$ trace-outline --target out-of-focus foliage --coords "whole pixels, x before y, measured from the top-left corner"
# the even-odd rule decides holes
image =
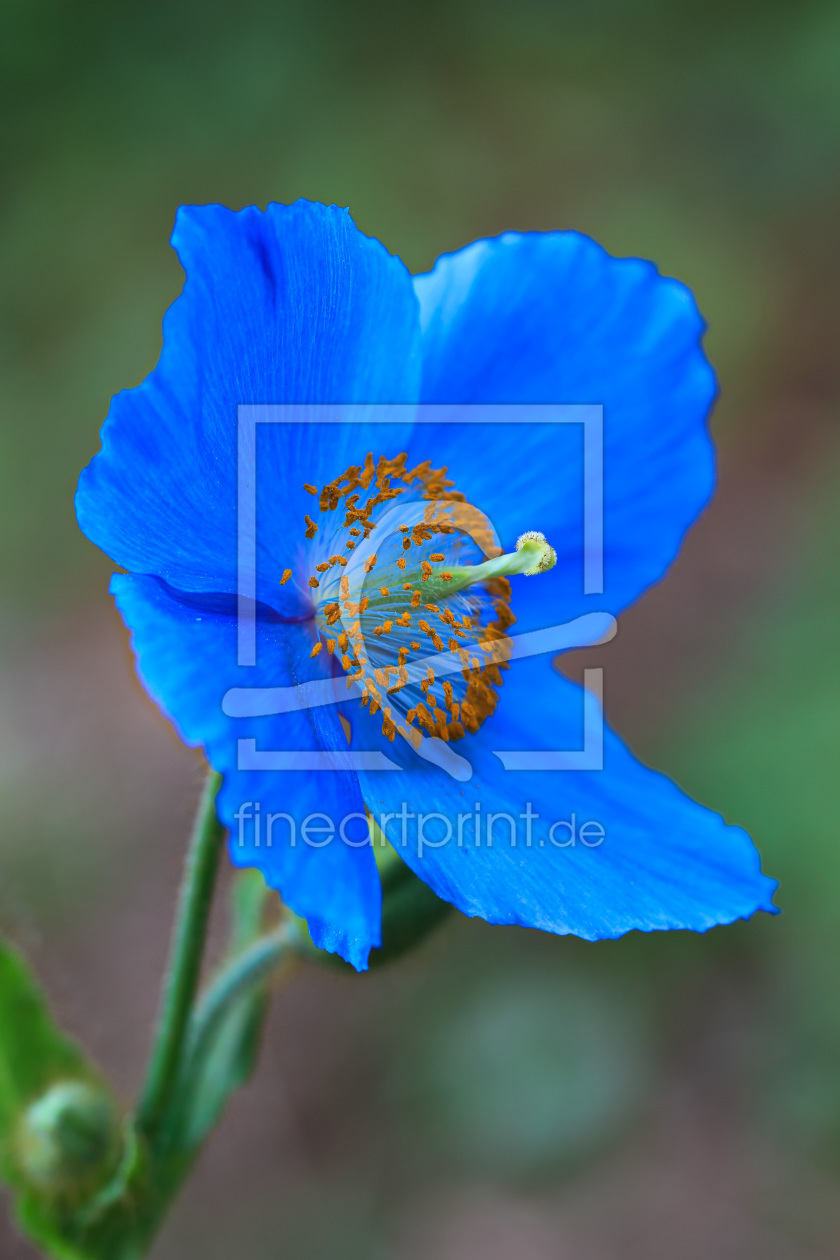
[[[368,980],[306,979],[281,1002],[250,1110],[245,1095],[157,1254],[266,1257],[560,1257],[828,1257],[840,1224],[835,1181],[840,1172],[840,843],[840,520],[835,506],[840,482],[840,4],[826,0],[450,0],[416,5],[370,0],[149,0],[141,5],[100,0],[0,0],[0,413],[0,535],[3,540],[0,703],[0,926],[46,940],[45,956],[76,948],[88,969],[59,976],[74,1002],[79,1033],[135,1022],[132,1036],[99,1033],[103,1060],[132,1084],[151,1008],[168,908],[160,890],[174,871],[189,804],[191,766],[133,688],[104,590],[110,566],[75,531],[71,493],[113,391],[141,380],[158,355],[160,317],[182,280],[167,241],[177,203],[216,200],[235,206],[306,196],[350,205],[358,222],[419,270],[475,237],[508,229],[581,228],[616,253],[648,255],[698,293],[723,391],[714,422],[721,449],[722,495],[692,536],[678,573],[626,618],[615,646],[602,650],[608,713],[641,754],[756,836],[769,872],[781,878],[781,915],[699,937],[639,937],[596,946],[451,921],[418,957]]]
[[[636,984],[628,990],[598,971],[566,973],[555,965],[535,962],[529,967],[516,967],[499,959],[491,974],[475,973],[465,994],[461,978],[453,993],[437,976],[434,990],[412,1015],[403,1032],[394,1090],[404,1094],[413,1136],[436,1165],[456,1165],[463,1175],[528,1176],[593,1153],[637,1116],[647,1093],[650,1062],[644,996]]]
[[[709,348],[743,393],[763,392],[766,347],[789,340],[785,309],[803,266],[824,281],[837,258],[816,256],[814,234],[836,197],[840,106],[832,49],[840,49],[840,11],[835,4],[716,4],[641,0],[482,2],[392,6],[380,4],[154,1],[143,5],[5,0],[0,8],[3,211],[3,405],[12,422],[5,428],[3,524],[15,589],[65,591],[91,571],[91,551],[71,530],[66,473],[95,449],[91,419],[104,413],[110,393],[143,377],[157,354],[160,308],[177,294],[181,274],[165,244],[178,201],[217,199],[233,205],[304,196],[350,204],[360,223],[420,269],[477,234],[518,228],[582,227],[615,251],[647,254],[694,286],[713,327]],[[798,341],[813,317],[799,308]]]

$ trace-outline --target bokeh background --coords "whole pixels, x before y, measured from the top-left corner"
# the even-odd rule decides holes
[[[589,945],[452,918],[413,958],[370,978],[302,971],[276,1001],[258,1078],[235,1103],[154,1252],[155,1259],[354,1260],[823,1260],[840,1250],[840,48],[838,0],[434,0],[424,3],[240,0],[0,0],[0,410],[0,928],[30,953],[64,1018],[129,1096],[145,1054],[184,840],[202,769],[137,687],[124,634],[105,591],[111,564],[77,533],[71,505],[77,471],[94,453],[110,394],[146,375],[159,353],[161,316],[183,279],[167,241],[178,203],[220,201],[232,206],[305,196],[350,206],[359,224],[418,270],[475,237],[508,229],[581,228],[615,253],[647,256],[694,288],[710,326],[707,344],[723,388],[713,423],[720,450],[720,494],[693,531],[672,574],[624,617],[615,643],[568,660],[569,671],[604,665],[608,717],[642,757],[755,835],[785,912],[697,938],[678,933]],[[0,1225],[0,1256],[18,1260],[33,1254]]]

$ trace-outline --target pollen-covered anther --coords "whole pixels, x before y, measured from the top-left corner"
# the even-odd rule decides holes
[[[322,510],[343,509],[327,536],[345,555],[334,555],[314,567],[324,589],[317,617],[322,640],[344,671],[347,685],[361,684],[362,702],[372,714],[382,713],[382,731],[389,740],[398,733],[419,750],[424,739],[457,740],[478,729],[496,706],[495,690],[507,661],[494,649],[508,640],[506,630],[514,619],[509,608],[510,589],[504,574],[530,571],[536,561],[531,549],[502,558],[492,527],[453,489],[444,469],[433,470],[429,461],[408,472],[404,455],[376,461],[369,454],[363,466],[353,466],[320,492]],[[437,664],[447,649],[436,626],[446,630],[453,659]],[[379,526],[377,553],[368,554],[367,540]],[[404,494],[397,517],[390,501]],[[411,626],[416,625],[421,640],[408,639]],[[436,683],[432,662],[443,677]],[[335,644],[328,636],[342,630]],[[378,519],[375,508],[386,505]]]
[[[419,725],[431,734],[435,733],[433,720],[430,712],[422,702],[417,704],[415,712]]]

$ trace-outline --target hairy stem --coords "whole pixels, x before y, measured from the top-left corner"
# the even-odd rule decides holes
[[[207,776],[192,833],[180,891],[172,944],[154,1040],[136,1114],[137,1128],[152,1144],[179,1081],[189,1026],[199,982],[209,919],[222,850],[224,830],[217,817],[215,802],[222,778],[211,769]]]

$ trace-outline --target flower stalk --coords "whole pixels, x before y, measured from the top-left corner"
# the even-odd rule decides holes
[[[211,770],[207,777],[194,824],[179,899],[170,958],[152,1050],[136,1113],[137,1130],[153,1146],[178,1083],[190,1021],[199,984],[208,927],[223,845],[224,829],[218,819],[215,803],[222,777]]]

